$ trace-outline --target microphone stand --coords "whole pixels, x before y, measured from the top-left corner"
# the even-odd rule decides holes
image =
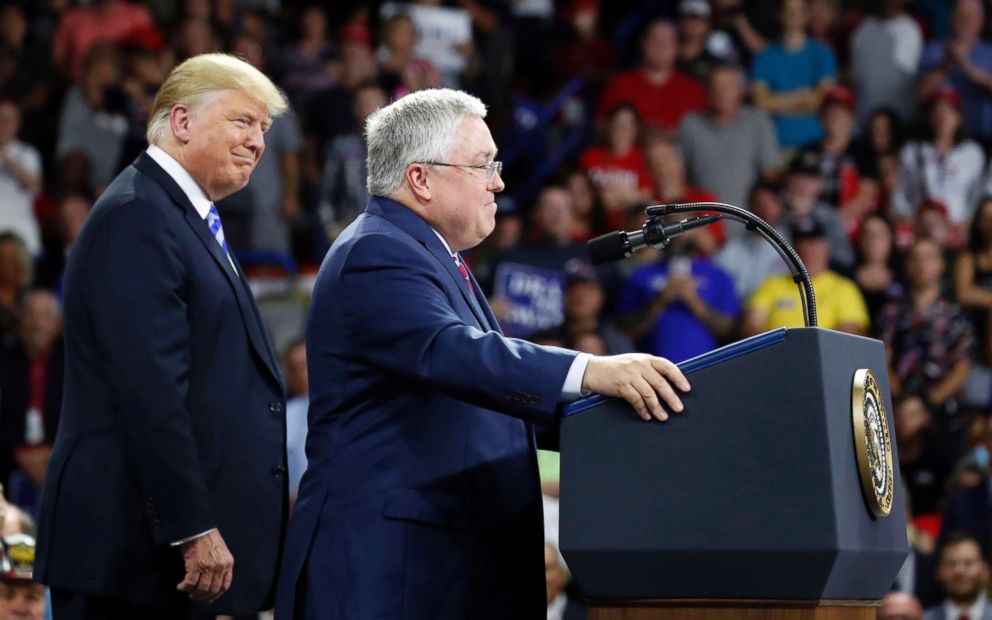
[[[806,268],[798,254],[777,230],[749,211],[729,204],[716,202],[690,202],[692,203],[656,205],[647,207],[646,212],[650,222],[667,215],[705,210],[721,213],[720,219],[727,219],[743,223],[749,231],[756,231],[774,247],[789,267],[793,280],[797,284],[803,305],[804,323],[806,327],[818,327],[815,297],[812,281]]]

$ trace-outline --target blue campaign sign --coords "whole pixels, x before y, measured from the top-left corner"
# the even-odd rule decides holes
[[[562,272],[514,263],[502,263],[496,268],[493,291],[495,297],[506,300],[510,312],[501,325],[506,334],[517,337],[525,337],[535,332],[556,327],[563,323],[563,288],[565,276]]]

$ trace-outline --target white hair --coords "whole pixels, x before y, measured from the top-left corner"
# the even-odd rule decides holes
[[[461,91],[449,89],[426,89],[409,94],[370,115],[366,122],[367,158],[367,188],[370,195],[391,196],[401,187],[407,166],[416,162],[444,162],[450,152],[458,125],[467,117],[485,118],[486,106],[477,98]]]

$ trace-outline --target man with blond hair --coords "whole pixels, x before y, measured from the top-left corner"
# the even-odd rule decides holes
[[[307,332],[310,397],[307,465],[287,537],[276,612],[277,620],[448,619],[544,619],[547,611],[543,556],[542,498],[535,453],[535,429],[553,430],[559,420],[559,404],[587,391],[625,398],[644,420],[664,420],[683,407],[676,390],[689,390],[687,380],[671,361],[646,355],[594,356],[506,337],[460,253],[478,244],[495,229],[495,194],[504,188],[483,102],[461,91],[437,89],[415,92],[374,113],[367,122],[369,204],[365,213],[341,233],[325,258],[315,285]]]
[[[208,54],[194,57],[177,66],[159,90],[150,115],[147,135],[151,146],[115,179],[95,205],[74,246],[65,275],[65,380],[63,408],[43,491],[35,578],[51,587],[54,620],[195,618],[253,613],[271,601],[287,507],[283,379],[244,275],[224,237],[222,223],[214,202],[244,187],[265,149],[264,132],[287,107],[284,97],[263,73],[230,55]]]

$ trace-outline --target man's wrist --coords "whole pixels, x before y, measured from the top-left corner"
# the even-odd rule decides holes
[[[559,401],[565,402],[588,395],[590,392],[585,387],[585,376],[589,362],[593,356],[587,353],[578,353],[572,363],[566,376]]]
[[[196,540],[205,536],[217,528],[212,528],[208,530],[190,537],[189,537],[176,541],[170,543],[170,546],[175,547],[183,545],[186,543]]]

